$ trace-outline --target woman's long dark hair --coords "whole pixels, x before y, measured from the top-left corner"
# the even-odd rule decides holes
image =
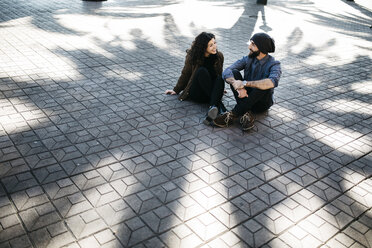
[[[208,45],[209,41],[213,38],[215,38],[215,35],[211,33],[203,32],[199,34],[192,43],[191,48],[187,50],[187,51],[191,57],[192,64],[202,64],[204,60],[204,55]]]

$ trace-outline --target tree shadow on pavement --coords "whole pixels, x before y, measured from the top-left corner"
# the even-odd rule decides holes
[[[1,78],[2,87],[15,87],[0,92],[8,114],[3,116],[0,140],[2,146],[1,187],[0,196],[5,199],[2,208],[15,208],[11,212],[21,221],[0,235],[1,243],[24,234],[24,228],[33,245],[40,247],[50,245],[60,246],[76,242],[82,244],[91,237],[112,247],[143,245],[148,246],[166,245],[173,247],[189,244],[194,246],[233,241],[238,245],[260,246],[272,241],[277,242],[276,236],[287,242],[284,231],[317,211],[329,211],[332,204],[341,208],[338,199],[348,197],[356,202],[360,199],[352,194],[354,186],[370,176],[370,114],[336,109],[329,101],[340,101],[344,104],[352,98],[366,103],[370,102],[370,94],[353,91],[353,83],[370,79],[362,70],[356,79],[340,87],[337,72],[355,69],[355,64],[371,64],[370,57],[360,57],[342,66],[319,65],[296,81],[294,75],[302,73],[301,68],[289,75],[278,90],[278,102],[264,119],[259,119],[257,132],[244,135],[237,129],[217,129],[206,127],[200,121],[207,108],[190,102],[179,102],[176,97],[162,95],[165,89],[173,86],[183,65],[185,51],[192,39],[177,35],[177,28],[171,15],[165,14],[165,39],[171,49],[158,49],[137,27],[132,29],[134,49],[125,49],[116,43],[123,39],[115,36],[110,44],[97,39],[92,41],[101,50],[55,48],[50,51],[61,56],[74,66],[61,70],[59,76],[31,74],[28,82],[14,78]],[[235,47],[244,47],[252,34],[260,7],[251,11],[252,5],[246,3],[244,13],[230,30],[216,29],[217,37],[221,37],[221,49],[228,58],[226,66],[242,55]],[[65,27],[50,19],[55,27],[46,31],[67,33],[78,36],[85,34]],[[311,82],[314,71],[328,69],[327,84]],[[356,218],[366,211],[363,203],[355,203],[349,216]],[[361,150],[352,156],[341,148],[353,144]],[[304,53],[287,55],[300,59],[312,55],[312,46]],[[130,18],[144,18],[152,15],[127,13]],[[340,219],[340,231],[350,224]],[[115,13],[106,12],[103,16],[116,17]],[[233,101],[230,95],[226,100],[231,106]],[[305,198],[309,201],[308,210],[304,204]],[[300,203],[286,212],[296,201]],[[199,33],[199,29],[193,27],[192,32]],[[300,99],[294,98],[297,94],[305,97]],[[240,37],[231,43],[231,37]],[[128,16],[125,12],[116,16]],[[326,138],[334,135],[330,142]]]
[[[242,225],[238,232],[240,237],[250,237],[250,246],[257,247],[269,242],[269,247],[282,247],[286,245],[293,247],[299,247],[310,241],[315,247],[328,242],[339,242],[333,238],[345,231],[352,238],[351,229],[356,220],[362,216],[368,219],[365,215],[371,208],[368,180],[371,176],[371,160],[372,140],[369,127],[372,119],[369,113],[371,75],[368,73],[371,62],[370,56],[357,56],[354,60],[346,64],[333,66],[326,63],[320,63],[304,70],[308,65],[300,60],[281,84],[277,91],[280,99],[267,116],[259,120],[258,133],[250,133],[252,141],[256,141],[256,145],[248,145],[247,152],[254,155],[257,145],[262,148],[260,155],[269,158],[251,171],[265,182],[256,189],[254,194],[246,197],[251,199],[258,198],[268,206],[255,216]],[[293,58],[300,58],[304,61],[315,53],[317,48],[310,45],[297,53],[288,50],[288,57]],[[297,28],[291,36],[289,48],[301,40],[301,30]],[[368,246],[368,242],[363,236],[358,242]],[[340,76],[340,72],[353,77]],[[351,69],[355,73],[347,73]],[[316,73],[321,71],[324,76]],[[361,89],[358,85],[365,85]],[[369,226],[368,221],[363,224]]]

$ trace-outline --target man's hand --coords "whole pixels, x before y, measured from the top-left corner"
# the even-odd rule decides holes
[[[177,93],[173,90],[167,90],[166,89],[165,94],[170,95],[176,95]]]
[[[245,88],[240,88],[242,89],[238,89],[237,91],[239,95],[238,96],[239,98],[243,98],[248,97],[248,96],[247,92]]]
[[[236,91],[237,90],[244,88],[244,86],[243,81],[239,80],[235,80],[232,84],[232,85]]]

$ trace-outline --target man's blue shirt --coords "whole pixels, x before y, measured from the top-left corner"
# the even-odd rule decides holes
[[[266,55],[263,59],[259,60],[256,58],[249,58],[247,55],[238,60],[233,64],[224,70],[222,76],[225,81],[227,78],[234,77],[232,71],[235,69],[239,71],[244,70],[244,74],[243,78],[247,81],[259,80],[267,78],[271,79],[275,87],[279,86],[278,85],[281,74],[281,67],[280,62],[275,60],[271,55]]]

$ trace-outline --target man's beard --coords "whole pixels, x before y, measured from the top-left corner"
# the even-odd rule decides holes
[[[250,58],[254,58],[258,56],[260,52],[261,51],[254,51],[250,50],[250,52],[248,56]]]

